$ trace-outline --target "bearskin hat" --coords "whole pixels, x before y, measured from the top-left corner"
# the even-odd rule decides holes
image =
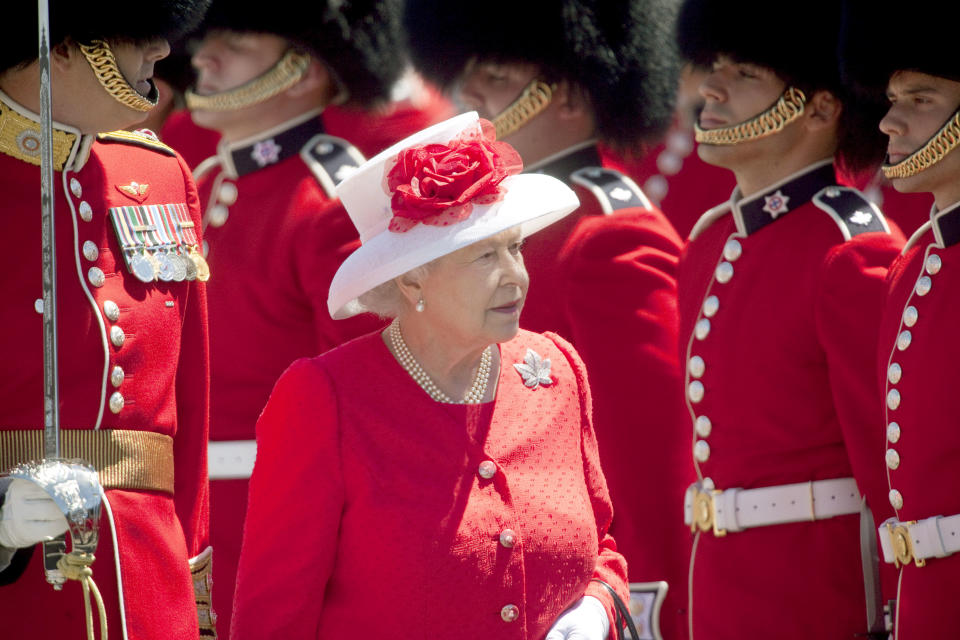
[[[430,80],[447,89],[455,83],[471,59],[538,64],[543,78],[549,81],[568,80],[586,91],[593,103],[599,136],[604,142],[620,148],[632,148],[661,134],[670,125],[675,101],[679,64],[672,31],[676,16],[676,0],[489,0],[485,2],[458,3],[447,0],[407,0],[404,19],[414,66]]]
[[[211,0],[152,0],[148,2],[130,2],[122,0],[101,0],[96,4],[67,0],[49,0],[51,47],[70,39],[80,43],[88,43],[93,40],[146,40],[162,37],[174,42],[198,24]],[[8,24],[17,26],[8,30],[0,58],[0,70],[4,71],[35,60],[38,55],[38,35],[37,4],[31,1],[6,2],[5,17]]]
[[[230,0],[215,0],[199,30],[228,29],[233,31],[268,33],[278,35],[305,49],[328,65],[349,93],[348,101],[361,105],[368,105],[388,98],[391,88],[404,70],[405,56],[401,26],[401,0],[315,0],[308,2],[293,0],[273,0],[268,3],[241,3]]]
[[[960,81],[960,63],[952,40],[934,29],[936,24],[952,24],[960,19],[960,5],[949,3],[935,3],[929,0],[911,3],[908,10],[904,12],[902,3],[895,4],[889,0],[844,0],[843,23],[840,41],[841,68],[845,82],[862,91],[883,95],[890,76],[897,71],[908,70]]]
[[[772,69],[788,84],[801,89],[809,96],[819,90],[827,90],[839,98],[843,104],[836,157],[842,168],[849,174],[859,174],[875,170],[884,157],[886,140],[876,125],[887,106],[875,98],[849,91],[841,80],[838,50],[843,5],[833,0],[809,0],[798,10],[775,18],[770,11],[770,3],[762,0],[684,0],[677,23],[677,35],[681,56],[699,66],[710,66],[720,53],[740,62],[748,62]]]

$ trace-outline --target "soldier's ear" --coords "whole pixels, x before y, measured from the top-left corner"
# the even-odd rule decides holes
[[[78,57],[83,57],[76,43],[72,39],[68,38],[63,41],[53,46],[50,51],[51,64],[56,68],[63,70],[69,67]]]
[[[565,80],[559,82],[553,96],[553,102],[559,106],[558,115],[563,119],[569,120],[592,116],[592,109],[589,99],[581,88]]]
[[[299,82],[287,89],[286,93],[291,97],[298,98],[317,92],[331,96],[336,93],[336,82],[333,75],[327,66],[315,58],[312,58],[309,66],[306,72]]]
[[[841,102],[833,93],[821,90],[814,93],[808,102],[805,110],[808,115],[807,122],[807,126],[808,130],[818,130],[827,127],[835,126],[839,120],[843,107]]]

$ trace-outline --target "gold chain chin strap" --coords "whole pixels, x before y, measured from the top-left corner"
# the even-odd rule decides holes
[[[84,600],[87,636],[88,640],[95,640],[93,618],[90,599],[92,595],[97,606],[100,622],[101,640],[107,640],[107,621],[104,603],[98,588],[93,580],[90,566],[96,558],[91,554],[78,552],[65,553],[59,560],[57,566],[65,578],[79,581],[82,585]]]
[[[270,69],[256,78],[236,88],[211,95],[198,95],[192,90],[187,91],[185,97],[188,110],[223,111],[232,111],[248,107],[263,102],[284,91],[299,82],[309,68],[311,57],[307,54],[289,49],[284,56]]]
[[[122,104],[136,111],[145,112],[156,106],[159,97],[156,88],[151,84],[151,98],[146,98],[134,89],[120,71],[117,64],[116,59],[108,43],[102,40],[93,40],[90,45],[79,44],[79,47],[92,69],[99,82],[109,94]]]
[[[893,165],[885,164],[881,167],[885,177],[889,179],[911,177],[929,168],[939,162],[948,153],[960,144],[960,110],[958,110],[925,145],[899,162]]]
[[[806,98],[802,91],[793,87],[788,87],[773,106],[749,120],[736,125],[706,130],[700,128],[699,124],[695,124],[695,138],[698,143],[718,145],[732,145],[769,136],[781,130],[804,113]]]
[[[497,139],[501,140],[512,134],[525,125],[541,112],[550,104],[556,85],[549,85],[538,79],[534,79],[524,90],[518,98],[493,119],[493,123],[495,127]]]

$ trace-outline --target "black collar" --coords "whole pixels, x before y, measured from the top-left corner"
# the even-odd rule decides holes
[[[316,135],[324,131],[319,112],[303,120],[296,119],[250,138],[228,145],[220,150],[221,159],[228,168],[228,173],[235,173],[237,177],[252,173],[278,163],[300,152],[308,141]]]
[[[526,169],[526,173],[534,173],[550,175],[569,185],[571,174],[576,171],[585,167],[601,167],[601,159],[595,142],[591,141],[588,145],[576,146],[554,155]]]
[[[810,166],[795,174],[768,187],[762,191],[745,198],[740,198],[739,188],[735,189],[731,199],[731,207],[738,230],[746,235],[754,233],[790,212],[799,208],[811,200],[821,190],[836,183],[835,171],[831,160],[826,160]]]
[[[937,211],[934,209],[931,213],[932,227],[936,238],[939,244],[944,248],[949,247],[960,242],[960,201],[942,211]]]

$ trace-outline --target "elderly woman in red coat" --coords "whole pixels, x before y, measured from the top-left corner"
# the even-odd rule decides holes
[[[548,175],[519,175],[521,159],[508,144],[494,141],[490,125],[470,112],[424,130],[373,158],[339,186],[339,194],[361,236],[362,246],[344,262],[331,285],[329,309],[339,319],[368,309],[395,319],[386,330],[364,336],[314,359],[297,360],[279,380],[257,426],[258,457],[253,474],[237,587],[232,638],[464,637],[601,640],[616,630],[613,598],[601,581],[626,598],[626,566],[607,531],[612,511],[597,452],[586,373],[578,354],[560,336],[519,331],[518,320],[529,285],[520,250],[523,238],[570,213],[579,203],[570,189]]]

